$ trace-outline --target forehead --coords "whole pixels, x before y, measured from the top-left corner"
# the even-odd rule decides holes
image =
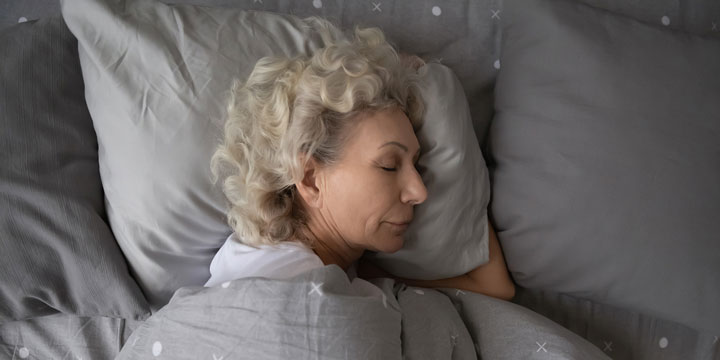
[[[375,151],[381,145],[391,141],[396,141],[408,146],[411,151],[419,147],[418,142],[409,119],[401,109],[397,107],[390,108],[374,112],[363,117],[358,124],[354,128],[347,145],[349,147],[363,147],[367,150]]]

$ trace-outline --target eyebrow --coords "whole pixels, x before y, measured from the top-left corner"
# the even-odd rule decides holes
[[[378,149],[382,148],[389,145],[394,145],[401,148],[402,149],[406,152],[408,152],[408,148],[404,144],[394,141],[390,141],[380,146]],[[416,153],[414,157],[414,158],[418,157],[418,156],[420,152],[420,148],[419,148]]]

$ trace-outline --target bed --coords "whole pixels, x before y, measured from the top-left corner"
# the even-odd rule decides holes
[[[513,0],[452,1],[200,0],[165,3],[135,0],[11,1],[0,3],[0,146],[2,150],[0,229],[0,357],[10,359],[262,358],[557,359],[720,359],[720,186],[720,3],[708,0],[675,1]],[[443,122],[421,136],[453,150],[460,160],[445,173],[455,184],[441,203],[446,227],[456,229],[488,216],[494,224],[518,293],[510,302],[453,289],[422,289],[376,278],[373,283],[382,292],[372,294],[330,265],[284,282],[250,278],[204,289],[209,261],[230,232],[225,222],[222,194],[209,182],[203,165],[216,142],[230,78],[247,74],[251,61],[262,55],[307,53],[320,44],[299,19],[315,15],[326,17],[347,28],[357,24],[379,26],[403,52],[418,54],[428,63],[428,99],[438,99],[434,116]],[[395,271],[428,278],[451,275],[483,260],[483,227],[472,227],[469,237],[453,236],[431,252],[418,245],[395,257],[368,255]],[[433,225],[416,231],[466,234]]]

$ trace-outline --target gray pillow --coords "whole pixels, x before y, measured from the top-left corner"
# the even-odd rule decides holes
[[[174,6],[140,0],[124,0],[108,5],[95,0],[63,1],[63,15],[80,43],[80,59],[87,91],[87,103],[98,135],[100,171],[107,200],[109,219],[118,242],[143,290],[155,309],[167,303],[174,291],[183,286],[204,284],[208,280],[211,260],[231,231],[226,222],[226,202],[220,187],[211,184],[210,158],[220,140],[225,117],[227,95],[234,78],[246,79],[259,58],[271,55],[310,55],[323,44],[315,30],[297,16],[216,7]],[[482,161],[462,90],[452,72],[437,64],[437,74],[428,76],[428,81],[438,79],[431,92],[447,91],[457,108],[444,108],[444,101],[432,107],[437,119],[427,119],[428,128],[438,129],[437,136],[429,130],[427,139],[420,141],[436,152],[433,162],[443,162],[436,167],[452,173],[433,175],[434,165],[428,165],[428,192],[441,194],[433,188],[448,187],[449,181],[458,181],[444,204],[436,203],[426,212],[418,212],[414,221],[434,231],[415,231],[414,248],[402,258],[409,269],[400,273],[408,277],[436,278],[463,273],[487,260],[486,208],[488,182]],[[446,121],[458,124],[458,128],[443,130]],[[469,193],[462,191],[457,184],[467,184]],[[466,171],[460,170],[464,166],[473,166]],[[456,227],[447,231],[448,223]]]
[[[321,39],[309,36],[311,28],[297,17],[235,9],[188,6],[168,6],[158,1],[122,0],[108,5],[98,0],[62,1],[63,17],[79,42],[79,50],[88,106],[98,138],[100,173],[106,198],[109,220],[116,238],[135,276],[153,308],[158,308],[167,303],[174,291],[183,286],[204,284],[209,277],[209,266],[214,255],[231,232],[226,219],[226,201],[219,185],[212,184],[210,172],[210,157],[221,140],[229,91],[233,78],[246,78],[257,60],[264,56],[305,54],[319,47]]]
[[[0,150],[0,285],[0,323],[50,314],[58,311],[83,316],[100,316],[138,318],[148,315],[149,308],[135,281],[130,277],[123,257],[104,218],[103,197],[97,162],[97,144],[90,117],[85,104],[76,41],[59,17],[16,25],[0,32]]]
[[[515,281],[522,287],[562,292],[680,322],[701,329],[720,331],[720,240],[720,73],[720,41],[655,27],[569,0],[506,1],[503,20],[502,65],[496,88],[496,115],[490,131],[492,201],[491,209],[506,259]]]

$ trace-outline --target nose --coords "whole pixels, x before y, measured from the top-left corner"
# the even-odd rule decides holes
[[[427,190],[424,184],[420,175],[413,166],[407,177],[404,178],[406,179],[401,194],[401,201],[408,204],[415,205],[423,203],[427,198]]]

